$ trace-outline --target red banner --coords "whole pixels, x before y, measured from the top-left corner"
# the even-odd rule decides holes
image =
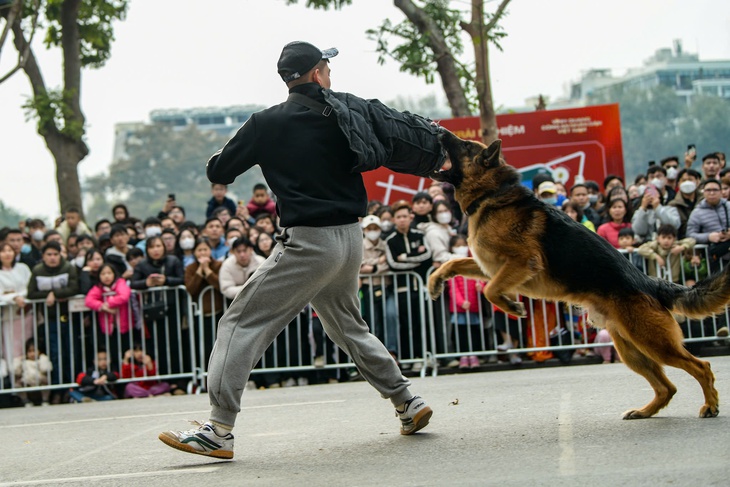
[[[624,171],[618,103],[569,109],[537,111],[522,113],[498,115],[497,120],[504,159],[522,173],[522,183],[531,188],[531,179],[540,172],[550,173],[555,181],[563,183],[568,190],[575,183],[587,180],[594,180],[602,187],[603,180],[609,174],[616,174],[624,178]],[[416,192],[427,190],[431,183],[430,179],[395,173],[383,168],[363,174],[369,199],[376,199],[388,204],[400,199],[410,200]],[[479,117],[465,117],[443,120],[439,123],[463,139],[478,140]]]

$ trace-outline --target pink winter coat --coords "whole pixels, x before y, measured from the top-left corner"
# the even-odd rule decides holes
[[[469,312],[479,312],[479,294],[485,285],[483,281],[477,281],[473,279],[465,279],[461,276],[457,276],[449,282],[449,289],[448,293],[449,299],[449,308],[451,313],[466,313],[467,311],[462,306],[467,300],[470,304]]]
[[[85,303],[87,307],[95,311],[100,311],[103,304],[106,302],[110,308],[114,308],[119,311],[115,314],[104,312],[99,312],[98,319],[102,333],[109,335],[113,332],[117,323],[121,334],[126,334],[130,329],[130,316],[128,303],[131,295],[131,290],[127,283],[124,279],[118,278],[109,289],[101,284],[94,285],[87,294],[85,299]],[[104,293],[114,292],[115,294],[104,296]]]

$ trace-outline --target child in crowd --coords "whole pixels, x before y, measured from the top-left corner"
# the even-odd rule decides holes
[[[141,344],[135,343],[133,349],[127,350],[124,355],[121,375],[123,379],[134,378],[142,378],[157,375],[157,369],[155,361],[147,354],[143,350]],[[125,398],[149,397],[164,394],[170,392],[170,386],[168,383],[155,380],[137,380],[126,384],[124,395]]]
[[[643,244],[638,248],[637,252],[642,256],[648,260],[647,272],[649,276],[665,278],[675,283],[682,283],[682,254],[686,255],[688,260],[692,258],[692,250],[697,242],[692,238],[687,238],[677,241],[677,230],[674,226],[667,224],[662,224],[657,231],[657,237],[655,241],[650,241]]]
[[[97,339],[98,349],[110,350],[112,359],[119,360],[118,336],[120,335],[123,347],[126,338],[129,345],[129,333],[132,328],[131,323],[131,316],[129,310],[129,303],[131,295],[131,290],[126,281],[118,276],[114,265],[108,264],[103,264],[99,272],[99,282],[88,291],[85,300],[86,307],[98,312],[97,319],[100,330]]]
[[[645,263],[643,258],[636,250],[634,246],[635,240],[635,234],[633,229],[627,227],[620,230],[618,234],[618,241],[620,248],[626,252],[626,256],[635,267],[641,271],[644,272]]]
[[[26,341],[25,348],[25,355],[20,357],[15,357],[13,361],[13,367],[16,384],[25,387],[31,387],[44,386],[49,384],[49,376],[53,366],[47,355],[41,351],[37,351],[35,346],[34,339],[31,338]],[[42,400],[42,405],[49,405],[50,390],[41,390]],[[34,404],[28,400],[27,393],[21,392],[18,394],[26,407],[30,407]]]
[[[113,387],[118,378],[118,374],[111,369],[106,351],[100,347],[97,352],[95,366],[79,374],[76,379],[79,388],[70,391],[70,397],[77,402],[83,402],[104,401],[116,399]]]
[[[480,301],[479,296],[484,286],[483,282],[472,279],[467,279],[458,275],[449,281],[448,297],[451,316],[451,324],[456,326],[456,351],[461,353],[481,349],[480,330],[482,325],[479,305]],[[450,238],[449,247],[449,252],[460,257],[469,257],[469,251],[465,235],[456,235]],[[463,355],[459,361],[459,369],[477,368],[480,364],[478,357],[474,355]]]
[[[206,219],[212,217],[215,210],[221,206],[227,208],[232,216],[236,213],[236,203],[231,199],[226,196],[227,192],[227,185],[213,183],[211,186],[212,197],[207,201]]]
[[[129,250],[126,255],[126,259],[133,271],[139,263],[144,259],[144,251],[136,247]]]
[[[433,200],[431,196],[428,192],[417,192],[412,199],[412,205],[413,219],[411,225],[412,228],[417,228],[419,224],[426,223],[431,221],[431,213],[433,209]]]
[[[246,206],[251,217],[255,219],[260,214],[276,214],[276,203],[270,198],[267,186],[264,184],[258,183],[253,188],[253,196]]]

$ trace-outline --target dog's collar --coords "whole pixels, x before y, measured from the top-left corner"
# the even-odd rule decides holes
[[[483,194],[475,200],[464,210],[464,214],[468,216],[474,215],[484,201],[488,199],[496,196],[504,192],[514,185],[509,181],[504,181],[500,186],[500,187],[493,191],[488,191]]]
[[[474,214],[478,209],[484,201],[492,195],[487,192],[480,197],[475,200],[467,207],[465,211],[464,210],[465,215],[470,216]]]

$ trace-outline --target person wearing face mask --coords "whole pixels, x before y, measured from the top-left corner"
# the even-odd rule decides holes
[[[657,229],[662,225],[667,224],[679,229],[681,222],[679,214],[676,207],[668,206],[670,192],[666,185],[666,170],[660,166],[655,165],[650,167],[647,173],[649,184],[642,197],[640,205],[635,211],[631,221],[632,227],[639,242],[646,242],[655,239]]]
[[[661,165],[666,171],[667,186],[673,189],[677,188],[677,181],[679,173],[679,158],[676,156],[670,156],[661,160],[660,163]]]
[[[391,277],[381,277],[381,275],[392,272],[387,261],[387,245],[382,238],[381,223],[380,219],[374,215],[365,216],[360,224],[363,229],[363,259],[360,267],[361,289],[363,296],[362,310],[363,318],[370,328],[372,333],[384,344],[393,357],[397,360],[397,345],[399,330],[398,317],[394,292]]]
[[[554,182],[550,181],[546,181],[541,183],[538,187],[537,194],[540,201],[552,206],[559,207],[560,205],[565,199],[563,196],[561,199],[557,193],[557,188]]]
[[[678,238],[682,239],[686,237],[687,222],[692,211],[701,198],[698,190],[698,186],[701,180],[701,175],[697,170],[684,168],[679,172],[677,177],[678,185],[678,192],[674,199],[668,204],[677,209],[680,220],[680,225],[678,228]]]
[[[158,218],[150,217],[145,219],[143,223],[143,231],[145,238],[138,241],[136,247],[146,252],[146,243],[147,239],[154,237],[160,236],[162,233],[162,229],[161,222]]]
[[[194,245],[195,247],[196,236],[190,228],[186,228],[179,233],[176,248],[176,252],[175,254],[183,264],[184,268],[186,268],[195,261],[193,253]]]
[[[381,206],[375,214],[380,220],[380,225],[382,232],[381,238],[384,240],[394,231],[393,216],[392,210],[390,206]]]
[[[453,215],[447,202],[442,200],[435,202],[429,216],[431,221],[418,224],[417,228],[425,234],[424,240],[431,249],[432,255],[432,267],[437,268],[444,263],[454,257],[449,250],[449,240],[456,232],[453,226]]]
[[[570,190],[570,201],[580,207],[583,212],[583,214],[593,225],[594,230],[602,223],[600,215],[591,207],[588,188],[586,184],[582,183],[577,183],[572,186]]]

